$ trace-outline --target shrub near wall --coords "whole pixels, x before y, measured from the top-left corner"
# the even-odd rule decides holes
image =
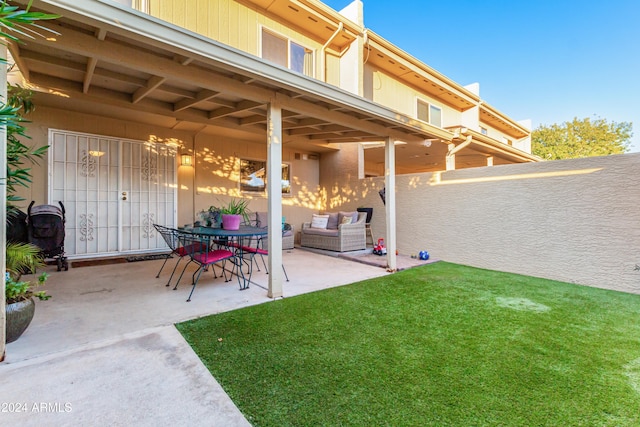
[[[436,258],[477,267],[506,271],[640,294],[640,272],[634,269],[640,262],[640,153],[615,156],[487,167],[436,173],[397,176],[397,231],[399,252],[407,254],[426,249]],[[357,203],[381,203],[370,190],[374,183],[381,188],[385,182],[381,179],[351,181],[361,194],[369,194]],[[385,232],[384,208],[380,206],[374,213],[373,225],[377,235]]]

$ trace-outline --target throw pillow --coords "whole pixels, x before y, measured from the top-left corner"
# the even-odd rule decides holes
[[[324,229],[326,230],[329,217],[329,215],[325,215],[313,214],[311,225],[311,228]]]
[[[353,223],[357,222],[358,217],[358,213],[359,212],[356,211],[352,212],[339,212],[339,224],[342,224],[343,218],[347,217],[351,218],[351,223]]]
[[[351,224],[352,222],[352,218],[348,216],[344,216],[346,217],[343,217],[341,224]]]
[[[339,222],[339,215],[336,211],[336,213],[325,213],[330,216],[329,217],[328,223],[327,225],[327,229],[332,229],[337,230],[338,228]]]

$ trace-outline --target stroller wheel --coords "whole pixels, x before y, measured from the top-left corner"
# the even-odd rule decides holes
[[[64,265],[64,270],[67,271],[68,271],[69,265],[68,266],[68,262],[65,258]]]
[[[62,267],[62,261],[59,257],[57,260],[57,271],[61,271]]]

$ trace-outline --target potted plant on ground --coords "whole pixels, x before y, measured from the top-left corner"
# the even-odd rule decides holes
[[[221,214],[223,228],[229,230],[238,230],[243,218],[246,223],[249,223],[248,211],[249,213],[248,206],[249,200],[245,199],[239,199],[232,198],[228,203],[218,208]]]
[[[5,342],[10,343],[18,339],[31,323],[35,312],[35,297],[41,300],[47,300],[51,297],[44,291],[36,291],[36,287],[43,285],[49,275],[44,272],[37,277],[37,283],[21,280],[23,273],[31,272],[44,265],[43,261],[39,254],[41,249],[33,245],[26,243],[19,243],[9,242],[6,247],[6,264],[5,283],[6,305],[6,335]]]

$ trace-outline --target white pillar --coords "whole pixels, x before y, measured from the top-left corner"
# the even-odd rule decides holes
[[[452,151],[456,148],[454,144],[449,144],[448,147],[449,151],[446,156],[446,169],[447,171],[451,170],[455,170],[455,153]]]
[[[365,177],[365,163],[364,146],[359,143],[357,144],[358,148],[358,179],[364,179]]]
[[[385,243],[387,248],[387,267],[388,271],[397,271],[396,254],[396,204],[395,197],[396,193],[395,188],[395,145],[393,139],[387,138],[385,142],[385,196],[386,202],[385,206],[387,222],[386,223],[386,235],[387,239]]]
[[[487,159],[487,166],[493,166],[494,164],[494,157],[492,156],[488,156]]]
[[[282,110],[274,100],[268,105],[267,116],[267,179],[268,213],[268,250],[269,254],[268,261],[269,274],[268,287],[268,297],[277,298],[283,296],[282,241],[282,165]]]

